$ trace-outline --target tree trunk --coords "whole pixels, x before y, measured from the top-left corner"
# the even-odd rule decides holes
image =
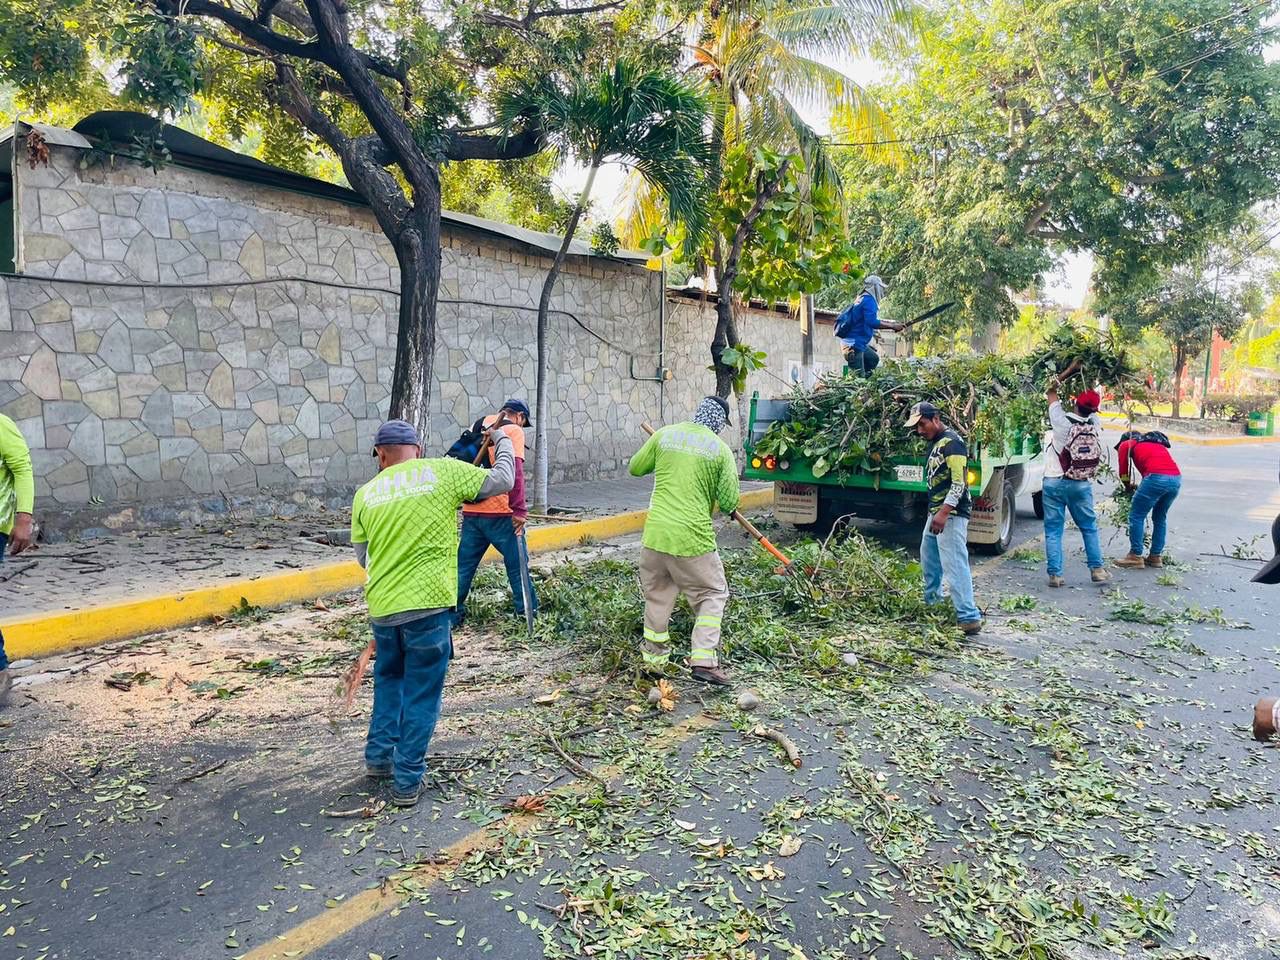
[[[717,396],[727,400],[732,392],[734,369],[721,362],[721,356],[726,349],[738,346],[738,339],[732,304],[731,286],[737,270],[716,269],[717,279],[716,327],[710,350],[715,376],[715,392]]]
[[[791,162],[789,157],[781,163],[772,178],[766,180],[763,174],[757,175],[756,196],[748,210],[736,227],[728,251],[723,250],[723,238],[716,236],[714,253],[717,287],[717,324],[711,347],[711,356],[716,378],[716,395],[727,400],[733,388],[734,369],[721,361],[725,349],[741,344],[737,333],[732,300],[733,286],[736,281],[744,245],[767,204],[781,187]]]
[[[569,247],[581,218],[589,202],[600,161],[596,159],[592,164],[582,191],[566,227],[564,236],[543,284],[539,302],[537,323],[534,476],[533,509],[544,514],[549,506],[549,447],[547,439],[547,425],[549,417],[548,358],[547,339],[550,302]]]
[[[1174,388],[1172,406],[1172,416],[1176,418],[1180,417],[1180,408],[1183,385],[1183,379],[1186,363],[1185,350],[1182,345],[1177,345],[1175,351]]]
[[[400,297],[396,357],[391,389],[390,418],[406,420],[416,428],[423,443],[427,444],[428,414],[436,336],[437,302],[441,270],[440,227],[440,205],[438,195],[433,199],[420,197],[404,228],[393,241],[400,271]]]

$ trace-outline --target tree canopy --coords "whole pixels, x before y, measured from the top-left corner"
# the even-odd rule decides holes
[[[1264,62],[1272,1],[1242,5],[1232,0],[1074,0],[1030,5],[1012,0],[964,0],[929,13],[907,64],[896,77],[875,91],[886,106],[906,158],[905,171],[889,167],[869,153],[872,139],[845,130],[838,162],[851,204],[851,225],[871,267],[891,279],[890,307],[906,314],[941,300],[960,300],[975,327],[992,320],[1011,322],[1017,313],[1008,291],[1027,288],[1060,251],[1091,251],[1096,259],[1095,285],[1101,294],[1149,283],[1163,268],[1194,256],[1260,199],[1276,195],[1280,173],[1280,66]]]

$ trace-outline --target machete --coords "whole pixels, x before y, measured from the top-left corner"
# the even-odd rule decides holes
[[[954,307],[957,304],[953,301],[941,304],[902,324],[902,329],[905,329],[930,318]]]

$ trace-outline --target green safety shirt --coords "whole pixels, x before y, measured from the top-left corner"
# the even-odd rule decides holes
[[[951,504],[953,516],[966,518],[971,516],[972,498],[966,482],[967,450],[964,440],[953,430],[947,429],[933,442],[928,455],[926,467],[930,514],[936,514],[944,504]]]
[[[0,413],[0,536],[12,533],[17,513],[32,513],[34,509],[34,476],[29,448],[14,420]]]
[[[664,427],[655,432],[630,460],[629,471],[633,477],[655,473],[654,486],[642,538],[644,547],[674,556],[699,556],[716,550],[717,546],[711,515],[716,505],[726,514],[736,509],[741,498],[735,461],[729,446],[707,427],[689,421]]]
[[[488,471],[454,459],[413,459],[388,468],[357,490],[352,505],[351,542],[367,544],[365,593],[370,616],[377,618],[412,610],[428,610],[455,606],[457,601],[458,507],[478,496]]]

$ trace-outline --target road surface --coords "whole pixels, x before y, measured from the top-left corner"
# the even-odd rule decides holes
[[[366,687],[353,714],[333,713],[332,686],[364,634],[363,607],[354,598],[172,634],[108,654],[98,651],[53,662],[17,707],[0,714],[0,958],[308,958],[769,957],[1210,957],[1214,959],[1277,956],[1280,933],[1276,753],[1248,736],[1253,700],[1280,687],[1280,589],[1250,585],[1262,536],[1280,506],[1275,447],[1176,448],[1186,483],[1171,517],[1173,566],[1164,571],[1120,571],[1105,591],[1091,586],[1072,530],[1065,590],[1047,589],[1033,517],[1022,519],[1019,549],[997,560],[974,559],[988,630],[949,654],[925,649],[912,667],[798,675],[747,662],[731,666],[765,701],[753,717],[683,681],[671,714],[652,711],[628,678],[593,675],[573,647],[504,640],[492,633],[460,635],[425,801],[408,813],[376,808],[385,794],[360,776]],[[757,721],[789,733],[804,758],[800,771],[784,765],[774,745],[749,734]],[[569,770],[545,731],[610,787]],[[1123,537],[1103,533],[1111,557],[1124,553]]]

